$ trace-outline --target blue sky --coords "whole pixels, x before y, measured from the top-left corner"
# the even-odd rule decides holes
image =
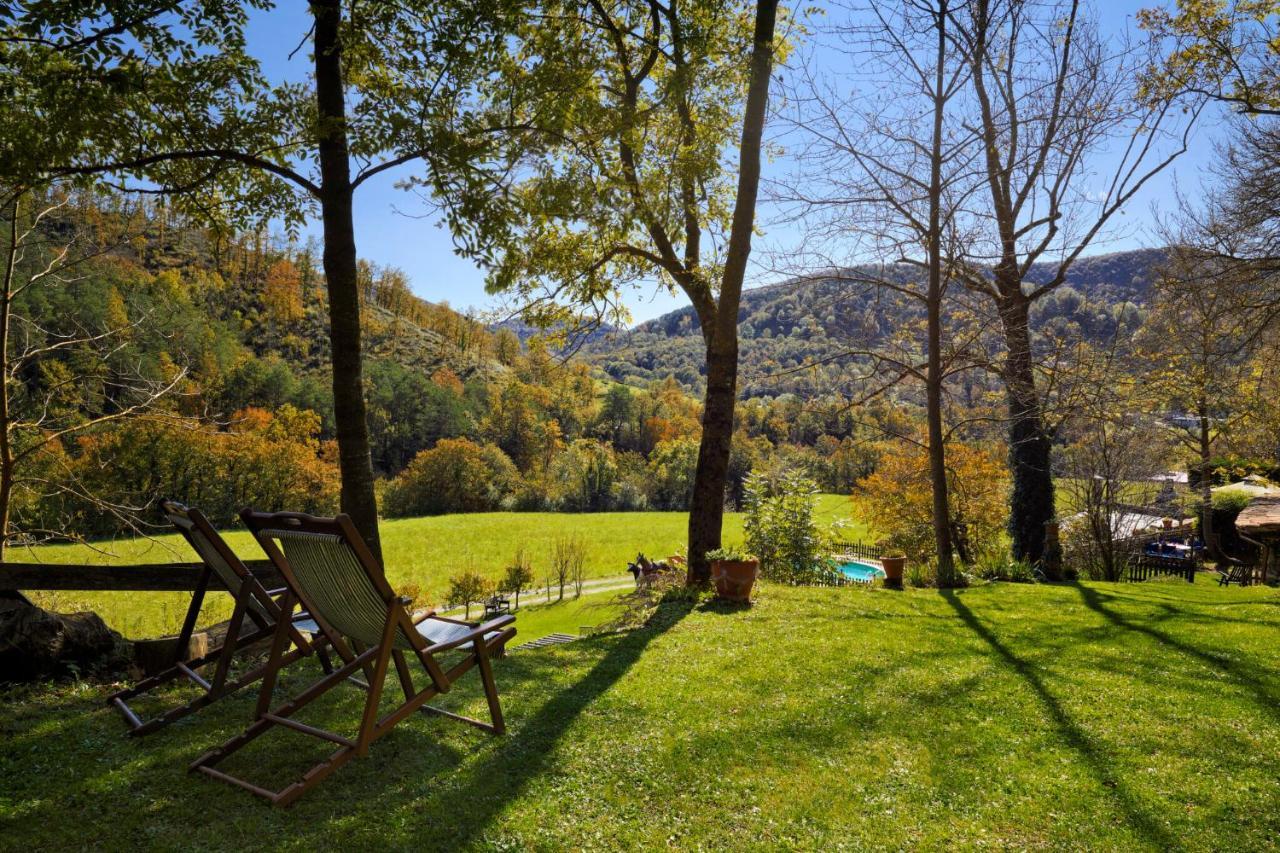
[[[357,246],[360,256],[379,264],[395,266],[405,270],[417,295],[433,301],[446,302],[458,309],[493,310],[499,303],[484,292],[483,275],[472,263],[455,255],[449,235],[432,220],[417,196],[395,188],[396,180],[413,172],[412,165],[376,176],[357,190],[355,205]],[[1157,242],[1150,229],[1152,205],[1169,209],[1175,180],[1185,190],[1194,189],[1211,159],[1211,141],[1215,130],[1213,121],[1203,122],[1191,151],[1169,170],[1156,178],[1126,210],[1122,228],[1113,239],[1094,248],[1091,253],[1135,248]],[[287,2],[268,12],[256,12],[249,26],[249,51],[261,60],[265,70],[272,79],[303,79],[308,72],[310,58],[305,47],[290,60],[288,56],[308,32],[310,17],[303,2]],[[628,292],[624,298],[636,323],[686,305],[682,296],[669,294],[655,286]],[[1154,0],[1118,0],[1102,5],[1098,13],[1104,32],[1135,31],[1133,17],[1140,8],[1154,4]],[[783,248],[795,236],[783,228],[765,226],[765,237],[757,239],[756,258],[763,257],[769,248]],[[749,276],[748,286],[770,283],[771,275],[757,267]],[[304,233],[320,236],[319,221],[309,223]],[[762,205],[757,215],[766,222],[770,212]],[[789,169],[786,162],[775,162],[769,169]]]

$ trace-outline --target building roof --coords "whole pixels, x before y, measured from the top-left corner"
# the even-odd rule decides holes
[[[1280,496],[1270,495],[1253,498],[1236,519],[1236,529],[1246,535],[1280,536]]]
[[[1164,516],[1157,515],[1135,508],[1123,508],[1111,514],[1110,525],[1113,537],[1118,540],[1150,538],[1166,532],[1163,524]],[[1173,534],[1189,533],[1194,519],[1175,518],[1171,529],[1167,532]],[[1084,512],[1079,512],[1062,520],[1064,530],[1086,521],[1089,515]]]

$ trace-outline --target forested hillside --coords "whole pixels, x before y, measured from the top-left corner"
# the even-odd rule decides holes
[[[338,480],[329,372],[327,301],[316,247],[254,233],[230,236],[187,225],[163,208],[128,208],[116,197],[64,198],[39,224],[42,248],[26,257],[30,282],[14,304],[18,329],[44,346],[10,352],[24,381],[11,401],[11,431],[32,450],[17,460],[11,515],[18,542],[75,535],[114,535],[159,521],[154,502],[167,495],[200,506],[216,520],[227,523],[243,505],[336,511]],[[366,340],[365,374],[374,469],[382,481],[380,510],[393,516],[499,509],[605,510],[687,508],[698,453],[701,346],[690,312],[676,312],[612,339],[596,337],[582,355],[565,360],[519,328],[490,329],[473,319],[415,297],[403,272],[361,262],[360,281]],[[865,358],[844,352],[910,333],[918,318],[910,301],[837,280],[766,287],[746,293],[742,315],[745,402],[737,414],[726,501],[739,503],[748,472],[797,465],[827,490],[847,492],[877,469],[891,436],[911,433],[919,403],[910,384],[854,407],[850,378]],[[1071,282],[1043,300],[1037,322],[1043,329],[1096,341],[1114,333],[1123,312],[1142,312],[1158,251],[1097,257],[1077,265]],[[969,371],[961,392],[972,411],[996,405],[980,371]],[[41,258],[74,247],[61,276],[39,278]],[[965,436],[978,441],[992,439],[976,425]]]
[[[196,504],[217,521],[226,522],[245,504],[331,513],[337,506],[337,473],[327,331],[328,309],[317,247],[255,233],[230,236],[190,226],[162,207],[137,207],[114,196],[69,195],[44,197],[30,215],[15,277],[9,369],[23,381],[10,384],[7,430],[19,448],[13,462],[12,543],[122,533],[158,522],[155,502],[166,496]],[[671,381],[636,390],[599,382],[585,363],[558,359],[537,339],[522,343],[512,330],[491,331],[478,321],[413,296],[403,272],[361,262],[360,279],[366,354],[365,375],[374,469],[383,481],[383,513],[409,515],[460,510],[674,508],[685,506],[696,453],[698,404]]]
[[[851,352],[873,349],[900,330],[910,330],[924,316],[920,305],[906,297],[869,285],[866,280],[880,274],[906,283],[912,281],[905,270],[880,271],[864,268],[846,271],[841,278],[801,278],[744,292],[739,315],[741,342],[740,390],[746,398],[791,393],[806,397],[848,387],[853,377],[865,371],[866,357]],[[1114,334],[1127,302],[1140,310],[1146,303],[1154,273],[1165,256],[1163,249],[1145,249],[1080,259],[1070,269],[1066,284],[1047,296],[1038,306],[1036,322],[1097,343]],[[694,309],[686,307],[635,327],[593,340],[582,353],[618,381],[641,383],[670,375],[691,389],[702,386],[702,345]],[[1048,264],[1034,266],[1027,280],[1041,283],[1050,273]]]

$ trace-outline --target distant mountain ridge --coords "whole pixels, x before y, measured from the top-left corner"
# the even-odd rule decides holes
[[[771,396],[780,393],[815,394],[837,387],[854,359],[844,356],[851,338],[873,342],[919,312],[916,306],[904,300],[832,277],[793,279],[744,291],[739,312],[741,343],[740,387],[744,396]],[[1113,329],[1114,309],[1128,302],[1140,308],[1147,302],[1154,272],[1168,255],[1166,249],[1156,248],[1104,254],[1078,259],[1071,267],[1064,285],[1041,301],[1036,312],[1037,323],[1060,317],[1077,324],[1085,337],[1100,337]],[[626,330],[599,337],[583,348],[582,355],[617,380],[643,383],[670,375],[691,388],[701,387],[703,352],[696,314],[691,307],[684,307]],[[1056,264],[1035,264],[1026,280],[1041,284],[1054,274]],[[798,372],[779,382],[778,375],[813,362],[824,362],[822,367]],[[874,267],[853,268],[867,274]]]

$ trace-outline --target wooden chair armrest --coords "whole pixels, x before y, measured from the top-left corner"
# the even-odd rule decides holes
[[[439,615],[435,615],[436,619],[454,624],[463,625],[474,627],[481,623],[477,622],[469,622]]]
[[[415,626],[429,618],[434,617],[436,612],[432,607],[418,614],[411,616],[412,622]]]
[[[507,615],[484,623],[463,635],[448,641],[432,645],[423,650],[423,654],[431,655],[459,647],[483,638],[486,634],[498,632],[515,622],[515,616]]]

